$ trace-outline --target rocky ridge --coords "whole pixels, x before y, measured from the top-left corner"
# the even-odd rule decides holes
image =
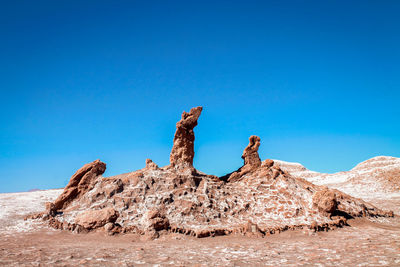
[[[340,190],[357,197],[368,199],[380,198],[385,199],[400,196],[400,158],[384,156],[378,156],[360,163],[350,170],[331,174],[314,172],[309,170],[299,163],[295,163],[275,160],[275,164],[295,177],[302,177],[315,184],[319,185],[323,185]]]
[[[383,211],[362,200],[354,198],[340,191],[313,184],[301,178],[293,176],[269,159],[261,161],[258,152],[260,141],[259,136],[251,136],[242,156],[245,164],[236,171],[222,177],[218,177],[200,172],[193,167],[194,145],[194,129],[203,107],[192,108],[189,113],[183,112],[181,119],[178,123],[170,158],[170,165],[161,168],[148,158],[146,164],[143,169],[128,173],[110,177],[102,177],[107,165],[99,160],[85,165],[74,174],[63,192],[54,203],[47,203],[45,212],[29,216],[29,218],[42,218],[55,228],[80,232],[84,232],[96,230],[105,231],[111,234],[122,233],[136,233],[153,238],[166,233],[173,232],[202,237],[233,234],[257,235],[262,236],[290,229],[306,227],[315,230],[320,230],[343,226],[349,218],[365,216],[393,216],[392,212]]]

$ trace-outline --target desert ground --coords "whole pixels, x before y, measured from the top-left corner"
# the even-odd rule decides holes
[[[154,240],[145,240],[141,236],[130,234],[110,236],[103,232],[81,234],[49,228],[45,222],[28,220],[23,219],[26,214],[43,210],[45,202],[53,201],[63,190],[48,190],[32,192],[0,194],[0,266],[69,266],[73,265],[88,266],[147,266],[151,265],[168,266],[275,266],[283,265],[290,266],[306,265],[323,266],[400,266],[400,220],[398,216],[391,218],[362,218],[349,221],[349,226],[326,232],[314,232],[308,229],[292,230],[263,237],[247,237],[236,235],[202,238],[197,238],[180,234],[170,234]],[[381,204],[388,208],[400,205],[398,198],[390,200],[380,200]]]

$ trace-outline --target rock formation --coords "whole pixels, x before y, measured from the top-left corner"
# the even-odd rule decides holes
[[[391,204],[393,199],[400,199],[400,158],[384,156],[378,156],[360,163],[350,170],[331,174],[314,172],[307,169],[299,163],[293,163],[275,160],[275,164],[280,167],[294,177],[303,178],[317,185],[322,185],[330,188],[339,190],[345,193],[389,209],[393,209],[396,213],[400,214],[400,207]]]
[[[246,174],[260,167],[262,163],[261,162],[258,152],[258,149],[260,145],[260,137],[253,135],[249,137],[249,144],[244,150],[242,156],[243,161],[244,159],[244,165],[236,171],[221,177],[222,180],[231,182],[239,179],[245,175]],[[269,166],[270,168],[273,164],[273,160],[272,162],[268,161]]]
[[[238,234],[262,236],[290,229],[305,228],[320,230],[343,226],[348,218],[359,216],[391,216],[392,214],[381,210],[368,203],[335,190],[313,184],[301,178],[295,178],[283,170],[271,160],[260,161],[257,151],[260,145],[260,137],[251,136],[249,145],[245,149],[243,154],[244,164],[239,170],[220,178],[212,175],[208,175],[194,169],[193,165],[194,145],[194,136],[193,129],[196,125],[202,109],[198,107],[182,114],[182,120],[178,122],[171,157],[171,165],[159,168],[155,163],[148,159],[144,168],[133,172],[105,178],[101,176],[105,169],[105,164],[97,160],[84,166],[74,175],[62,194],[55,202],[48,204],[47,212],[38,216],[48,220],[49,224],[56,228],[80,232],[95,231],[105,231],[110,234],[123,233],[136,233],[152,238],[171,232],[203,237],[219,235]]]
[[[79,198],[92,188],[93,184],[98,176],[102,175],[106,169],[106,164],[98,160],[96,160],[91,163],[86,164],[75,173],[71,178],[68,184],[65,188],[63,193],[57,198],[53,205],[49,205],[49,209],[53,209],[56,211],[61,210],[74,200]]]
[[[193,167],[194,149],[194,143],[195,137],[193,129],[197,125],[197,121],[202,111],[202,107],[196,107],[191,109],[189,113],[184,111],[182,114],[181,120],[177,122],[176,126],[176,130],[173,142],[173,146],[172,150],[170,154],[170,162],[171,166],[184,167]]]
[[[78,225],[82,225],[85,228],[89,230],[104,226],[108,223],[114,223],[118,217],[119,215],[117,211],[110,207],[109,207],[98,210],[91,210],[85,211],[80,214],[76,216],[75,221]]]
[[[249,138],[249,144],[244,150],[243,155],[242,153],[242,158],[244,161],[244,166],[258,167],[261,165],[261,161],[258,153],[258,149],[260,145],[260,137],[254,135]]]
[[[155,163],[150,159],[146,159],[146,167],[145,167],[146,169],[155,170],[159,169],[158,165]]]
[[[318,191],[314,194],[312,199],[313,201],[313,205],[318,208],[319,211],[324,212],[328,214],[331,214],[335,212],[337,208],[337,205],[336,194],[332,191],[327,188],[323,188],[325,189]]]

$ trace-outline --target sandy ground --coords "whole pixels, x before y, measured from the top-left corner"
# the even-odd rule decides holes
[[[382,265],[395,266],[400,266],[400,221],[399,218],[377,222],[354,221],[352,227],[347,227],[333,231],[314,234],[301,231],[292,231],[261,238],[234,236],[198,239],[179,235],[173,235],[150,241],[141,241],[140,237],[132,235],[110,236],[101,233],[83,234],[73,234],[68,232],[40,230],[40,231],[20,233],[12,236],[2,236],[0,243],[0,264],[6,266],[65,266],[74,265],[103,266],[137,266],[158,265],[191,266],[195,265],[248,266],[310,265],[333,266],[345,265],[350,266]]]
[[[51,201],[59,192],[52,190],[39,193],[0,194],[0,266],[150,266],[247,266],[297,266],[301,265],[326,266],[400,266],[400,217],[369,220],[361,219],[351,221],[351,226],[327,232],[314,233],[307,230],[289,231],[263,238],[234,236],[219,237],[199,239],[178,234],[164,236],[156,240],[142,240],[140,236],[130,235],[108,236],[104,233],[76,234],[47,228],[43,222],[25,222],[21,219],[27,211],[40,209],[45,201]],[[394,200],[394,202],[386,201],[391,206],[400,206],[400,201]]]

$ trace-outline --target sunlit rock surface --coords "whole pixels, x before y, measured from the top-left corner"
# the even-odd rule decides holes
[[[98,160],[85,165],[74,174],[64,191],[54,203],[47,203],[45,212],[28,217],[45,219],[55,228],[80,232],[86,232],[96,230],[105,231],[110,234],[123,233],[135,233],[153,238],[170,233],[178,233],[200,237],[235,234],[262,236],[297,228],[308,228],[316,231],[344,226],[348,218],[371,216],[393,217],[393,213],[381,210],[365,201],[354,198],[340,191],[313,184],[300,177],[293,176],[269,159],[261,162],[257,152],[262,140],[257,136],[251,136],[242,156],[244,163],[240,169],[221,177],[205,174],[193,168],[194,146],[194,129],[203,107],[192,108],[189,113],[183,112],[181,120],[176,124],[177,128],[170,157],[170,165],[160,168],[148,158],[143,169],[128,173],[110,177],[103,177],[106,165]]]

